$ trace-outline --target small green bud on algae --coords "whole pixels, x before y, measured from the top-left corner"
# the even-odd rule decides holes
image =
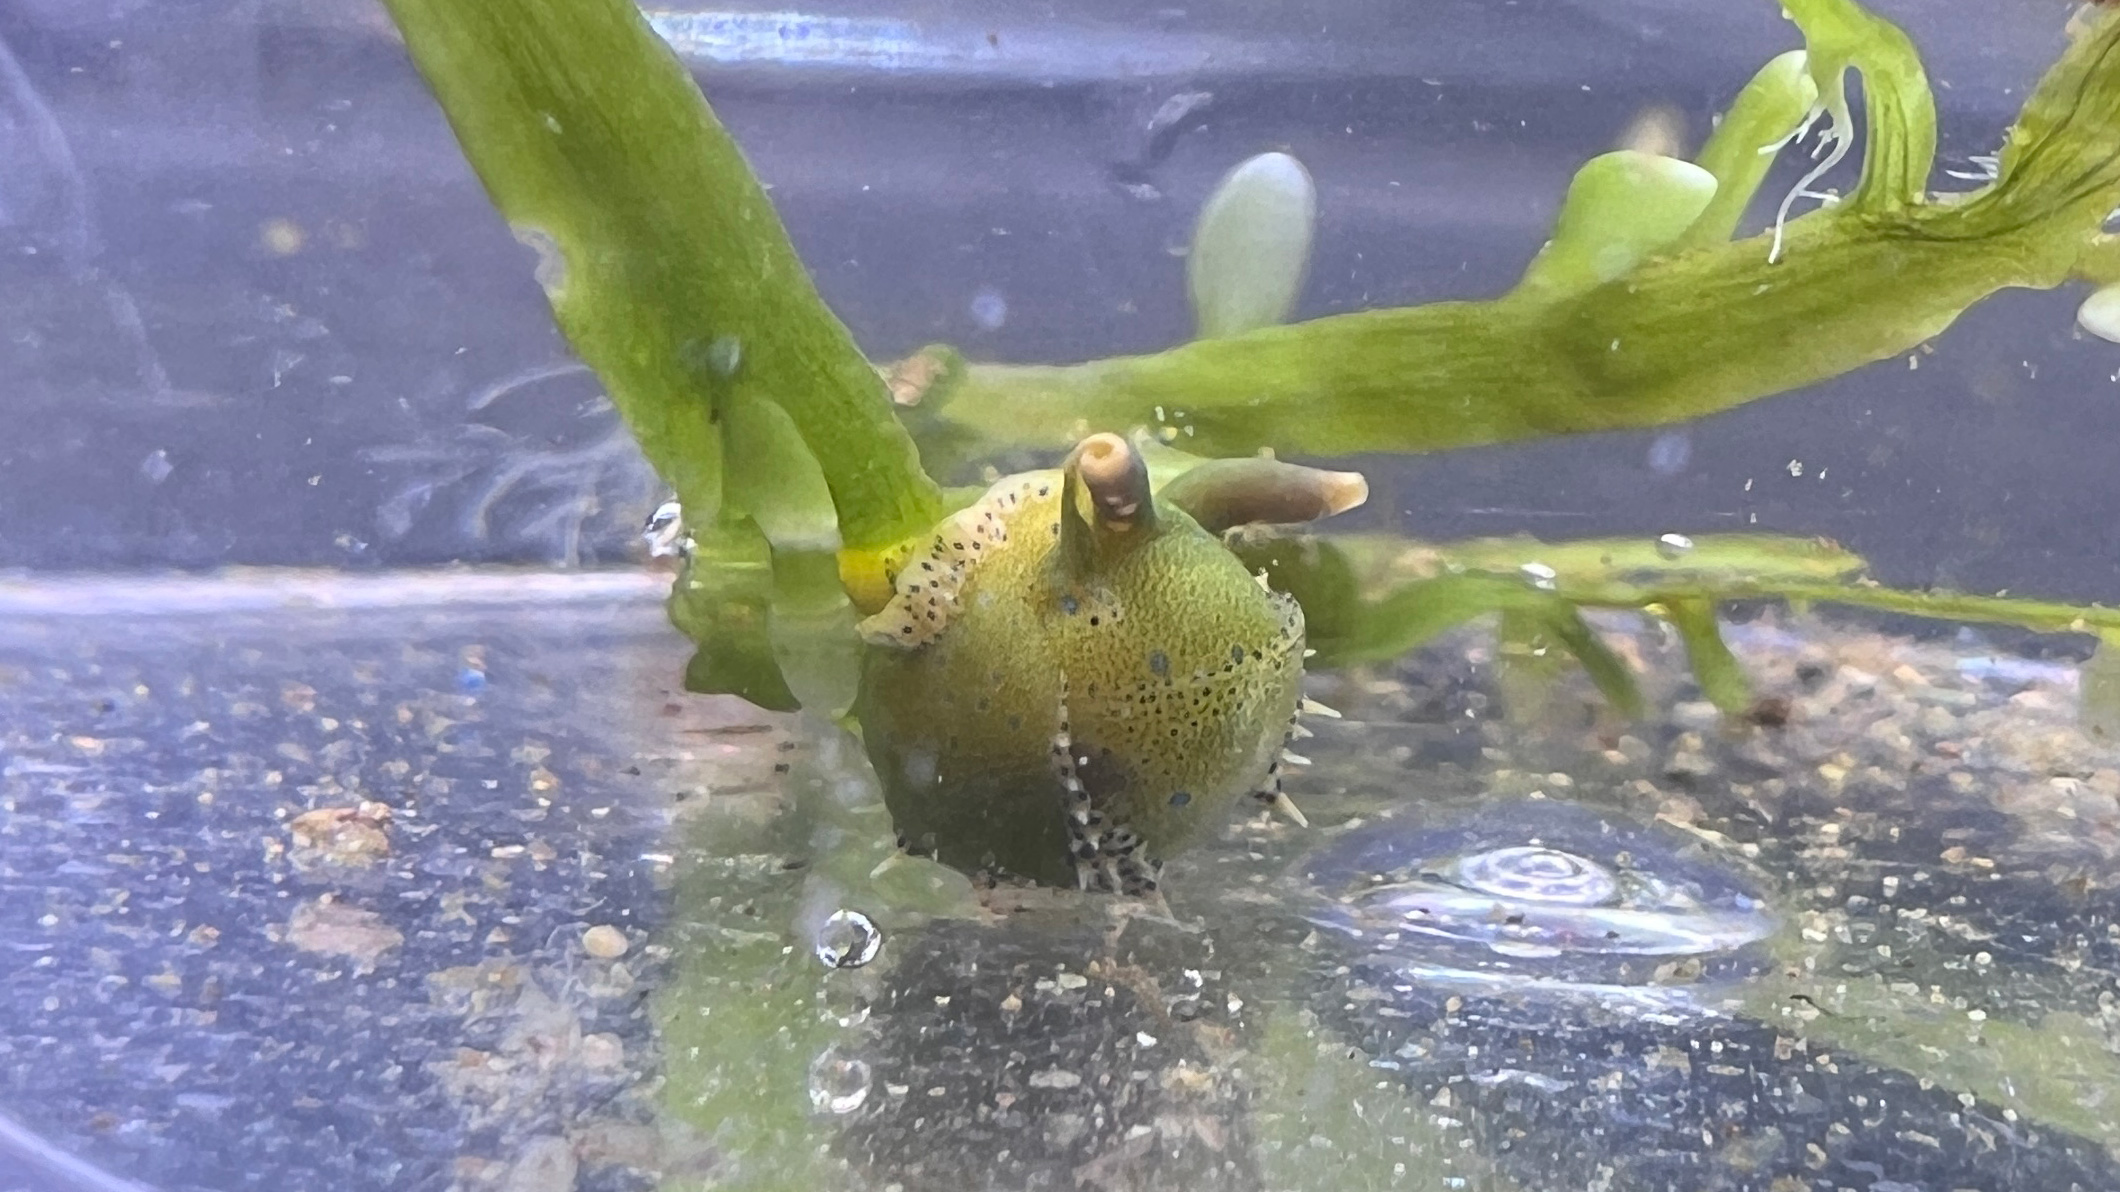
[[[2120,343],[2120,283],[2100,288],[2087,297],[2079,307],[2077,315],[2078,324],[2086,331],[2108,341]]]
[[[1279,152],[1257,155],[1228,172],[1204,205],[1195,230],[1187,264],[1189,292],[1200,338],[1234,335],[1284,321],[1295,305],[1306,273],[1316,215],[1316,191],[1310,175],[1296,158]]]
[[[1561,297],[1590,289],[1628,273],[1653,254],[1677,242],[1713,199],[1717,185],[1714,174],[1692,163],[1632,150],[1619,150],[1591,159],[1575,174],[1556,220],[1553,237],[1526,270],[1519,292]]]

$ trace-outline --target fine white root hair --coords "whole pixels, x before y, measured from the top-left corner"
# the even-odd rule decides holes
[[[1995,182],[2000,176],[2000,155],[1968,155],[1966,161],[1975,168],[1971,170],[1944,170],[1945,175],[1957,179],[1985,183]]]
[[[1829,117],[1828,123],[1813,154],[1817,162],[1781,200],[1773,225],[1773,238],[1768,258],[1770,264],[1778,263],[1783,249],[1785,226],[1794,203],[1800,198],[1814,198],[1830,204],[1835,197],[1811,190],[1812,185],[1839,164],[1845,157],[1855,138],[1850,119],[1824,105],[1819,105],[1813,109],[1794,133],[1783,141],[1767,147],[1762,152],[1777,151],[1784,146],[1805,136],[1821,115]]]
[[[505,537],[539,550],[552,560],[570,568],[609,550],[623,549],[620,534],[639,526],[640,513],[656,503],[662,486],[606,397],[575,402],[574,416],[587,432],[562,444],[470,420],[412,443],[369,448],[360,453],[369,462],[408,468],[415,475],[377,507],[376,526],[387,539],[403,538],[438,497],[457,502],[456,535],[467,546]],[[534,365],[477,388],[465,401],[466,413],[483,413],[510,402],[539,400],[532,392],[547,382],[587,373],[585,366],[570,361]]]

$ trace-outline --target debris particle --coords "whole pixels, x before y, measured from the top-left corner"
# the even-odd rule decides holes
[[[385,922],[379,914],[333,901],[327,897],[298,906],[290,917],[285,934],[285,941],[304,951],[353,959],[361,972],[372,970],[380,956],[404,943],[403,935]]]
[[[604,960],[614,960],[625,955],[630,945],[623,931],[611,925],[598,925],[587,929],[582,936],[582,949],[591,957]]]

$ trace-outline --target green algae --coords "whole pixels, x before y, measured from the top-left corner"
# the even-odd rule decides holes
[[[1754,79],[1697,165],[1612,154],[1586,165],[1561,212],[1553,241],[1514,291],[1498,298],[1353,313],[1186,344],[1160,353],[1063,365],[968,364],[947,348],[930,349],[935,382],[921,398],[922,416],[954,453],[1001,444],[1060,444],[1075,426],[1177,425],[1205,453],[1246,452],[1262,444],[1295,453],[1414,452],[1678,422],[1814,383],[1917,348],[1975,303],[2007,287],[2052,288],[2076,278],[2112,280],[2116,250],[2101,226],[2120,201],[2120,151],[2108,132],[2120,113],[2120,22],[2107,13],[2090,24],[2037,86],[2003,145],[1997,178],[1972,192],[1933,195],[1927,189],[1936,136],[1934,108],[1918,58],[1902,32],[1846,0],[1812,0],[1787,6],[1809,44],[1801,61],[1784,56]],[[1755,149],[1786,141],[1809,118],[1824,118],[1832,162],[1853,150],[1855,134],[1844,81],[1851,68],[1864,76],[1866,142],[1861,179],[1852,192],[1744,240],[1727,239],[1764,175]],[[1714,178],[1713,195],[1699,207],[1701,177]]]

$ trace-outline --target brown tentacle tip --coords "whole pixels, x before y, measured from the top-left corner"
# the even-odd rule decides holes
[[[1321,471],[1318,484],[1325,516],[1332,516],[1364,504],[1370,495],[1369,483],[1361,473],[1349,471],[1343,472]]]
[[[1159,495],[1193,516],[1204,528],[1217,533],[1237,526],[1251,524],[1297,524],[1335,515],[1366,502],[1370,486],[1360,473],[1328,471],[1261,457],[1213,460],[1198,465],[1166,484]]]
[[[1121,435],[1101,433],[1085,438],[1072,453],[1066,466],[1074,473],[1088,494],[1098,523],[1115,528],[1125,528],[1152,520],[1153,507],[1147,468],[1142,456]]]

